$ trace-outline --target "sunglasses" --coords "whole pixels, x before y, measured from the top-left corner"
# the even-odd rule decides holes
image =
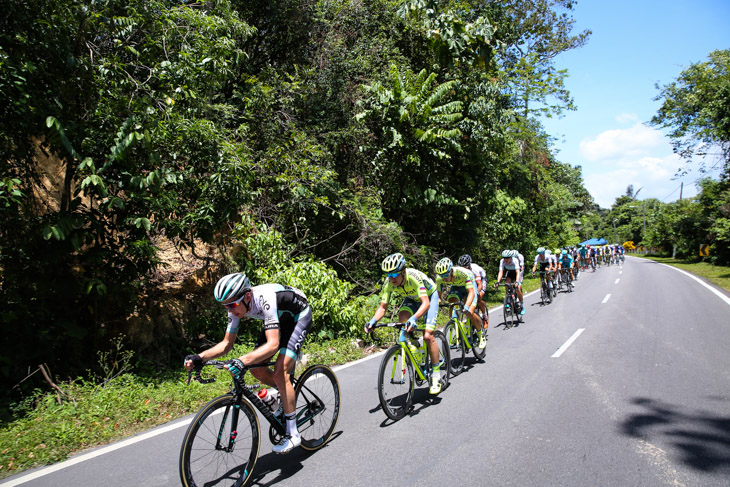
[[[450,276],[451,272],[451,271],[441,274],[439,274],[439,277],[442,278],[448,278]]]
[[[224,304],[222,305],[227,309],[233,309],[242,304],[242,302],[245,296],[245,293],[244,296],[235,301],[230,303]]]
[[[400,275],[400,271],[396,272],[391,272],[387,273],[387,277],[390,278],[396,278]]]

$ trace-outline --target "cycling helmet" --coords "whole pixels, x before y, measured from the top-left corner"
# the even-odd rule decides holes
[[[441,275],[445,274],[451,271],[453,264],[449,258],[445,257],[438,261],[435,267],[436,274]]]
[[[540,254],[544,254],[546,249],[544,247],[540,247],[537,249],[537,253]]]
[[[468,254],[464,254],[459,258],[458,263],[459,266],[466,267],[468,268],[471,264],[472,263],[472,259],[470,255]]]
[[[382,271],[387,273],[390,272],[397,272],[403,270],[406,266],[406,260],[404,256],[400,253],[396,253],[391,255],[390,255],[384,259],[381,265]]]
[[[562,252],[563,255],[567,255],[568,253],[569,252],[565,249],[563,249]]]
[[[504,250],[502,253],[502,257],[505,258],[513,257],[514,255],[514,251],[512,250]]]
[[[549,249],[545,249],[544,255],[545,254],[547,256],[552,255],[552,251]]]
[[[214,296],[216,301],[220,302],[232,300],[237,300],[243,297],[245,293],[251,289],[251,285],[250,281],[246,275],[242,273],[232,273],[221,278],[216,285],[214,291]]]

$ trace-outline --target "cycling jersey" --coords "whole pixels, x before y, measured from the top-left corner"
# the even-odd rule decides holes
[[[454,296],[461,301],[465,300],[468,294],[468,288],[473,287],[475,295],[474,300],[476,300],[478,295],[478,290],[476,285],[476,281],[473,272],[463,267],[454,266],[452,269],[453,281],[447,282],[438,275],[436,279],[436,285],[439,290],[443,289],[444,285],[451,285],[449,296],[450,297]]]
[[[502,258],[499,265],[499,270],[516,270],[521,267],[519,260],[513,257],[513,258],[508,259],[511,261],[507,262],[506,263],[506,259]]]
[[[546,268],[552,265],[552,261],[551,256],[546,256],[543,254],[537,254],[534,261],[535,265],[539,264],[540,268],[539,270],[544,272]]]
[[[572,267],[573,262],[573,258],[569,254],[565,254],[560,256],[559,262],[563,268],[568,268]]]
[[[280,329],[280,348],[292,351],[296,357],[307,333],[311,329],[312,317],[306,297],[303,292],[293,287],[271,283],[252,287],[250,308],[243,317],[265,321],[255,347],[262,345],[266,342],[265,334],[267,330]],[[227,333],[238,334],[240,319],[229,310],[228,319]]]
[[[392,294],[401,297],[406,297],[419,300],[421,296],[430,297],[437,287],[430,278],[420,271],[410,268],[406,268],[406,278],[402,286],[396,286],[386,277],[384,281],[381,296],[381,302],[388,303]]]
[[[472,271],[474,275],[477,282],[477,289],[480,290],[486,287],[486,271],[480,266],[474,263],[472,263],[468,269]]]

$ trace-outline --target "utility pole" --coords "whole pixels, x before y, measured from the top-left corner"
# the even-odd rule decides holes
[[[683,190],[683,182],[681,182],[680,189],[680,193],[679,198],[680,202],[682,200]]]

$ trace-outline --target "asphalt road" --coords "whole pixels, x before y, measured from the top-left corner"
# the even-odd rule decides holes
[[[643,259],[627,258],[626,264],[581,274],[573,294],[561,293],[551,306],[540,306],[536,293],[527,297],[525,323],[505,331],[500,309],[490,312],[491,328],[485,363],[476,363],[467,355],[470,368],[452,380],[450,387],[434,400],[424,388],[417,389],[414,411],[397,423],[390,422],[379,408],[375,382],[380,355],[336,370],[342,393],[341,416],[331,442],[314,454],[298,450],[284,457],[272,454],[267,438],[262,439],[261,453],[251,485],[366,487],[431,485],[524,486],[730,486],[730,298],[725,291],[712,291],[678,270]],[[177,459],[183,434],[190,417],[133,438],[72,458],[68,462],[5,479],[3,486],[178,486]]]

